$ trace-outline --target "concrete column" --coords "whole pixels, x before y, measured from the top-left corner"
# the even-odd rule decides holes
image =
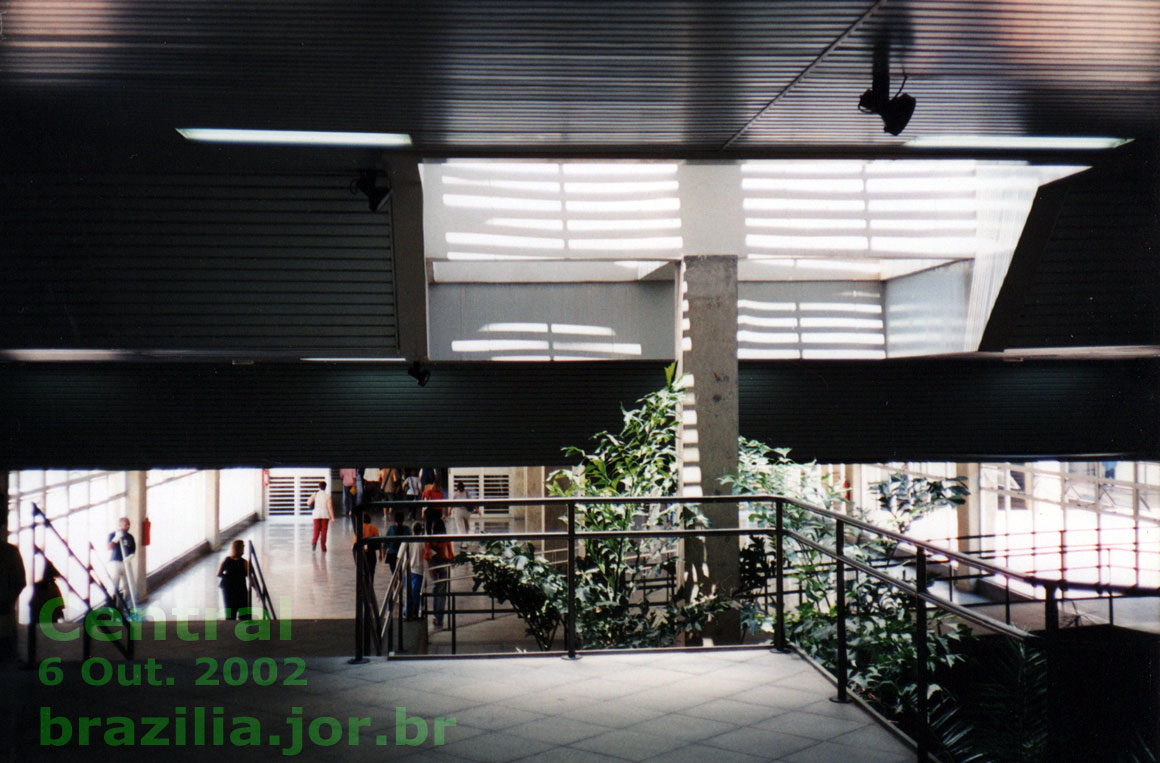
[[[681,399],[678,462],[682,495],[727,495],[731,489],[720,484],[720,477],[735,472],[738,464],[737,256],[696,255],[684,257],[679,273],[680,340],[678,372],[684,376],[687,387]],[[713,587],[723,595],[731,595],[739,581],[739,541],[735,538],[720,537],[684,543],[685,580],[687,586]],[[713,621],[703,634],[704,640],[716,644],[739,643],[740,627],[737,612],[732,610]],[[739,526],[736,504],[717,504],[701,507],[713,528],[729,528]]]
[[[207,470],[203,472],[204,478],[204,492],[205,532],[206,540],[212,551],[219,551],[221,547],[220,504],[220,472],[216,470]]]
[[[129,471],[127,475],[127,503],[125,516],[130,520],[130,529],[137,541],[136,553],[129,562],[132,566],[132,575],[136,583],[135,597],[138,603],[145,601],[148,594],[146,575],[147,548],[144,543],[143,532],[144,521],[147,515],[147,471]]]
[[[423,200],[422,185],[417,156],[406,154],[391,154],[387,161],[387,170],[391,185],[391,206],[395,276],[395,290],[399,351],[407,360],[424,360],[428,358],[428,297],[423,228]]]

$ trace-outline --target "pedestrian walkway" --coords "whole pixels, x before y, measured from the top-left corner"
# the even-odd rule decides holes
[[[307,658],[297,686],[286,685],[286,660],[276,662],[274,685],[257,686],[258,670],[241,682],[235,669],[230,686],[222,669],[209,675],[217,684],[205,686],[206,662],[166,659],[157,667],[158,686],[95,686],[81,677],[78,663],[65,664],[62,685],[44,686],[33,671],[10,670],[2,678],[17,689],[0,701],[5,716],[15,720],[15,760],[76,760],[78,755],[123,761],[156,760],[157,749],[136,744],[110,749],[105,742],[108,719],[89,730],[90,745],[78,746],[78,717],[118,718],[117,726],[143,727],[144,718],[170,717],[166,760],[282,760],[297,745],[289,718],[302,718],[302,760],[575,761],[781,761],[807,763],[859,761],[891,763],[915,759],[910,749],[854,704],[835,704],[833,685],[800,657],[756,649],[711,651],[589,654],[575,661],[545,656],[498,658],[383,660],[353,666],[344,658]],[[249,717],[260,729],[259,745],[243,746],[229,733]],[[222,744],[214,744],[212,720],[217,716],[223,722]],[[63,746],[43,745],[63,738],[66,720],[73,738]],[[184,742],[176,742],[177,717],[182,718]],[[42,707],[54,721],[44,728]],[[204,734],[195,737],[199,717]]]

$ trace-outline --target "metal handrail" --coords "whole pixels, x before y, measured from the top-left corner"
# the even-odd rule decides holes
[[[67,541],[53,525],[51,520],[47,515],[36,503],[32,503],[33,517],[33,569],[35,573],[35,560],[38,556],[44,560],[46,566],[51,563],[44,548],[36,543],[35,527],[39,525],[54,534],[64,548],[68,556],[82,566],[86,573],[86,587],[90,589],[89,595],[82,596],[67,578],[63,578],[66,585],[85,605],[86,618],[93,610],[91,599],[91,587],[94,582],[110,604],[122,619],[122,623],[127,626],[130,620],[130,612],[121,606],[100,580],[95,576],[91,560],[92,552],[96,550],[93,544],[89,543],[90,558],[88,562],[81,560]],[[36,638],[38,619],[38,613],[31,612],[27,650],[29,664],[36,664]],[[135,652],[135,644],[129,628],[125,627],[126,643],[122,644],[119,639],[112,642],[125,659],[132,660]],[[87,627],[82,626],[82,653],[84,660],[91,656],[91,635]]]
[[[1055,702],[1061,689],[1058,674],[1059,595],[1070,588],[1133,595],[1160,595],[1160,589],[1077,582],[1032,575],[874,525],[866,521],[786,497],[773,495],[692,497],[579,497],[494,500],[505,505],[565,505],[568,517],[565,532],[498,533],[485,536],[490,540],[566,539],[567,591],[564,632],[568,658],[577,657],[576,608],[576,541],[587,539],[675,538],[721,536],[763,536],[773,538],[776,573],[774,648],[787,651],[784,577],[786,570],[784,543],[788,539],[811,548],[833,560],[836,570],[837,661],[835,678],[840,702],[847,698],[849,680],[846,585],[846,568],[878,579],[915,600],[914,639],[917,656],[915,668],[920,727],[917,739],[918,760],[928,760],[931,746],[928,699],[930,680],[926,657],[929,652],[927,605],[935,606],[967,622],[1020,641],[1043,640],[1047,647],[1049,674],[1049,693]],[[1045,636],[1041,637],[1010,624],[1009,603],[1006,623],[970,610],[931,592],[927,584],[928,560],[944,559],[1043,589]],[[594,503],[618,505],[631,504],[772,504],[775,510],[774,527],[694,528],[658,530],[577,531],[575,506]],[[845,553],[846,532],[852,528],[894,541],[912,550],[916,577],[913,585]],[[785,527],[785,512],[791,506],[833,523],[834,549]],[[426,501],[427,506],[479,505],[488,503],[487,499]],[[440,541],[457,542],[479,541],[480,535],[439,535]],[[371,548],[386,542],[382,537],[358,538],[356,548]],[[401,543],[428,542],[429,536],[393,537],[389,540]],[[361,631],[356,634],[356,660],[362,657]],[[1060,723],[1057,714],[1051,714],[1050,723]],[[403,502],[380,502],[384,507]],[[355,601],[363,600],[360,590]]]
[[[248,551],[250,561],[248,575],[250,590],[257,590],[263,607],[263,614],[265,619],[276,620],[277,616],[270,593],[268,589],[255,546],[252,540],[248,540]]]

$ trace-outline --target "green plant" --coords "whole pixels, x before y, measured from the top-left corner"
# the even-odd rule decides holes
[[[564,453],[579,462],[575,468],[553,472],[546,481],[550,496],[579,498],[574,512],[577,531],[606,531],[706,527],[706,520],[696,507],[662,502],[633,506],[590,500],[618,496],[659,496],[675,494],[677,488],[676,449],[678,426],[677,409],[682,386],[672,365],[666,371],[666,386],[638,400],[635,408],[622,411],[623,424],[619,433],[599,432],[590,451],[570,446]],[[677,543],[670,539],[586,539],[576,559],[576,628],[581,647],[598,648],[672,645],[683,634],[700,631],[710,617],[731,605],[714,591],[689,593],[679,588],[668,603],[655,602],[650,595],[674,573]],[[473,564],[475,585],[512,604],[544,650],[550,648],[555,627],[568,608],[562,575],[541,557],[529,560],[535,551],[528,545],[515,550],[497,543],[478,553],[460,556]]]
[[[959,476],[942,481],[919,476],[912,476],[901,473],[893,473],[886,480],[870,485],[870,490],[878,495],[879,510],[886,515],[886,525],[900,534],[905,534],[915,520],[941,508],[963,504],[969,494],[965,477]]]
[[[902,720],[912,716],[917,705],[915,622],[915,601],[898,587],[867,574],[847,575],[845,604],[849,678],[851,685],[891,717]],[[795,596],[785,619],[787,638],[831,670],[835,670],[838,639],[836,566],[832,558],[808,544],[789,540],[784,543],[785,569]],[[845,509],[861,520],[866,516],[847,501],[825,472],[815,464],[797,464],[789,458],[789,451],[743,440],[738,474],[728,478],[736,493],[770,493],[836,511]],[[946,484],[896,475],[876,486],[891,520],[891,529],[905,531],[915,519],[943,505],[959,504],[966,491],[957,478]],[[953,624],[937,612],[930,612],[927,636],[928,699],[936,704],[951,699],[939,679],[965,659],[963,642],[970,637],[967,627]],[[896,544],[846,526],[843,550],[847,557],[902,578],[906,560],[894,558]],[[835,544],[836,522],[787,502],[783,508],[784,527],[806,540],[831,549]],[[774,560],[772,544],[763,538],[754,540],[742,553],[743,579],[751,589],[763,584]],[[748,629],[770,633],[774,631],[774,613],[765,610],[754,596],[742,610],[743,623]],[[750,520],[758,527],[775,526],[775,504],[754,505]]]

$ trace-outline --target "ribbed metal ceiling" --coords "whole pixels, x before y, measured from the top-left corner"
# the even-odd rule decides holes
[[[278,3],[205,0],[3,0],[0,93],[10,113],[47,119],[53,131],[77,131],[89,126],[132,132],[135,140],[182,125],[409,132],[421,150],[435,152],[474,148],[708,151],[801,145],[891,146],[914,136],[945,133],[1155,135],[1160,116],[1160,4],[1148,0],[1099,2],[900,0],[828,0],[804,2],[495,2],[337,3],[321,0],[288,0]],[[889,37],[895,88],[904,69],[918,107],[910,127],[898,139],[882,132],[880,119],[857,111],[857,98],[870,84],[872,50],[883,36]],[[19,120],[8,119],[7,132],[20,130]]]

